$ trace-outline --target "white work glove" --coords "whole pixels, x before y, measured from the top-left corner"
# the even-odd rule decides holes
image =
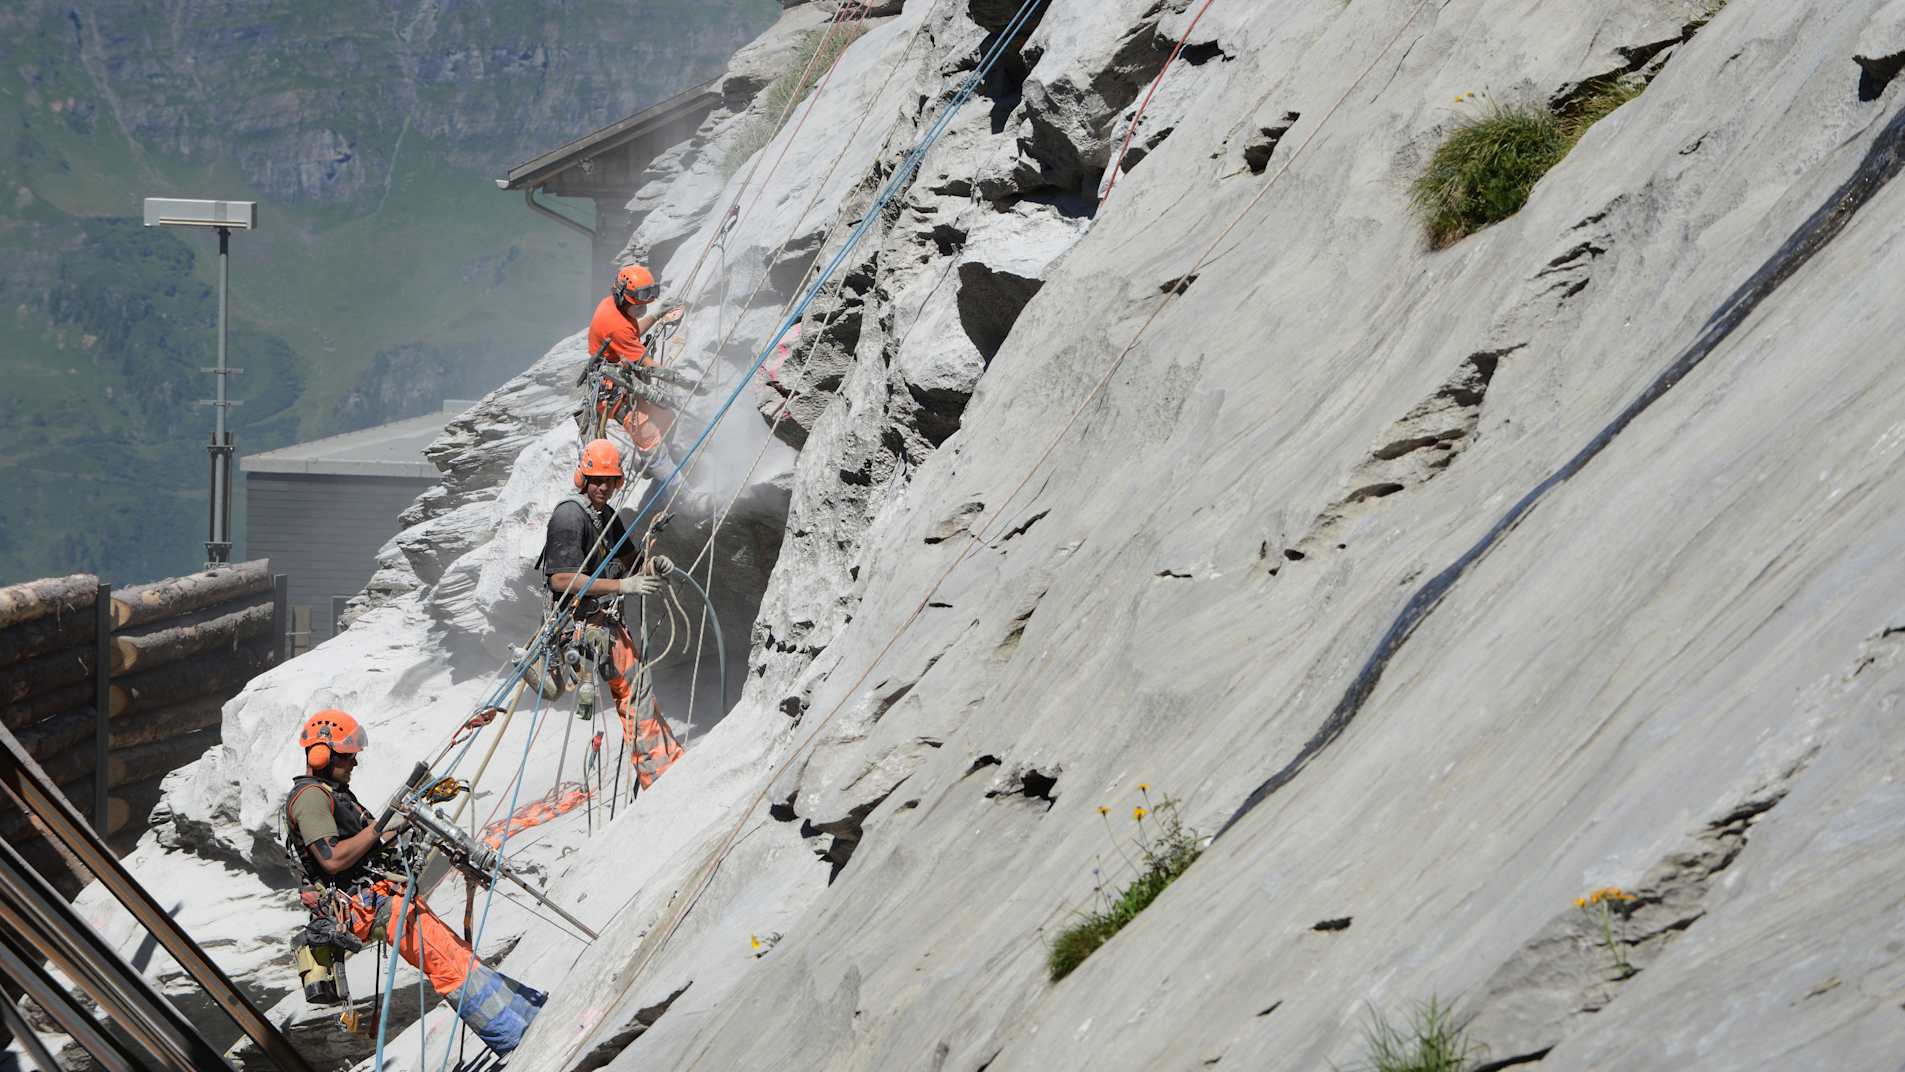
[[[624,595],[646,596],[657,592],[661,586],[661,580],[655,576],[638,575],[613,580],[614,590]]]
[[[664,555],[657,554],[649,557],[652,572],[658,577],[665,576],[673,572],[675,567],[671,559]]]
[[[677,306],[661,314],[657,321],[657,325],[671,324],[680,321],[685,315],[685,307]]]

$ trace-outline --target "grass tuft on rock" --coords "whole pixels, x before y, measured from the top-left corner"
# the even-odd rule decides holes
[[[781,129],[783,116],[792,117],[792,109],[805,100],[841,55],[870,29],[862,20],[820,27],[808,33],[789,54],[778,74],[760,93],[754,114],[729,147],[724,163],[726,172],[732,175],[756,153],[769,144]]]
[[[1365,1058],[1359,1069],[1363,1072],[1467,1072],[1475,1063],[1475,1054],[1464,1033],[1465,1023],[1456,1019],[1451,1009],[1433,998],[1417,1008],[1405,1025],[1395,1025],[1373,1010],[1364,1028]]]
[[[1203,850],[1202,837],[1182,824],[1175,799],[1165,796],[1152,808],[1147,785],[1139,786],[1145,802],[1132,810],[1138,833],[1132,844],[1138,855],[1130,860],[1114,834],[1113,846],[1138,873],[1114,898],[1100,881],[1094,891],[1099,907],[1059,933],[1050,946],[1047,966],[1052,982],[1064,978],[1138,915],[1193,864]],[[1109,808],[1099,807],[1099,813],[1109,826]],[[1143,820],[1153,817],[1149,828]]]
[[[1626,80],[1609,80],[1594,85],[1567,110],[1562,121],[1569,140],[1567,147],[1571,150],[1594,124],[1605,118],[1618,108],[1641,95],[1645,88],[1645,83]]]
[[[1462,121],[1432,156],[1427,170],[1412,186],[1412,199],[1432,249],[1443,249],[1468,235],[1515,214],[1525,204],[1536,182],[1571,152],[1590,127],[1645,91],[1645,82],[1623,79],[1610,79],[1590,86],[1586,93],[1568,103],[1559,114],[1543,107],[1489,105],[1484,114]]]
[[[1478,230],[1515,214],[1525,203],[1535,183],[1564,156],[1572,143],[1562,122],[1544,108],[1490,105],[1485,113],[1462,122],[1433,154],[1426,172],[1413,184],[1413,202],[1425,225],[1431,247],[1439,250]]]

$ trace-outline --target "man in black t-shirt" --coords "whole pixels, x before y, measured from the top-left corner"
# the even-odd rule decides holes
[[[541,563],[551,599],[572,595],[577,601],[575,625],[566,641],[583,649],[584,662],[601,675],[615,701],[624,739],[640,788],[646,790],[683,752],[663,718],[638,650],[618,611],[621,595],[648,595],[661,589],[657,572],[665,573],[673,567],[663,556],[648,558],[608,503],[624,479],[619,449],[609,440],[599,439],[587,444],[573,479],[582,496],[561,501],[549,519]]]

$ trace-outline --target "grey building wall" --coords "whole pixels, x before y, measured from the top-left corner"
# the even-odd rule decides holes
[[[332,596],[354,597],[373,575],[377,550],[399,530],[397,518],[433,480],[407,478],[246,472],[246,558],[271,558],[273,572],[289,574],[289,603],[310,608],[314,644],[332,636]]]

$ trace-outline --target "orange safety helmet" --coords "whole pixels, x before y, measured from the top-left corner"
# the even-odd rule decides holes
[[[585,488],[585,476],[608,476],[620,479],[624,477],[620,452],[616,445],[609,439],[596,439],[586,445],[573,476],[573,482],[578,490]]]
[[[644,305],[651,303],[659,297],[660,289],[651,271],[645,266],[632,264],[619,268],[612,286],[612,295],[617,302]]]
[[[303,726],[299,740],[300,746],[306,749],[308,766],[314,770],[322,770],[330,766],[335,753],[355,754],[368,747],[368,734],[362,725],[351,715],[339,709],[327,708],[312,715]]]

